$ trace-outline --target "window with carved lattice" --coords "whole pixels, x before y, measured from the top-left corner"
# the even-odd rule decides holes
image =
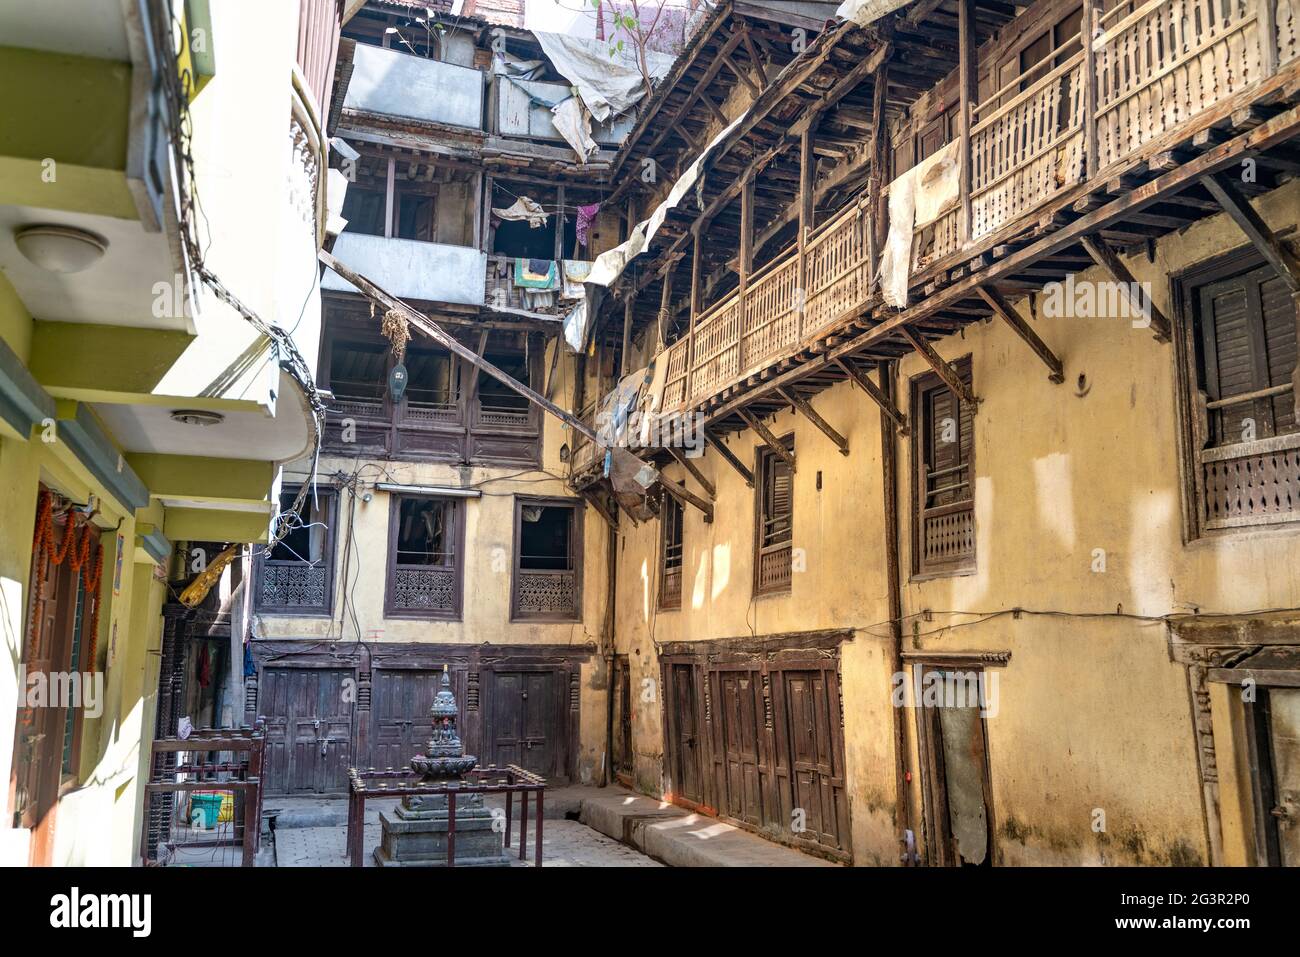
[[[581,619],[581,540],[582,510],[570,500],[518,497],[516,501],[512,595],[512,617],[516,619],[574,621]]]
[[[670,495],[664,494],[661,511],[659,608],[667,610],[681,608],[683,575],[683,542],[684,510],[681,504]]]
[[[463,533],[463,499],[402,494],[390,496],[390,526],[385,613],[387,617],[457,620],[461,616]]]
[[[268,551],[257,546],[255,604],[260,613],[313,616],[330,615],[332,608],[334,565],[334,531],[337,499],[335,489],[319,487],[309,490],[286,534]],[[300,490],[296,487],[284,487],[279,505],[282,513],[291,510]]]
[[[786,436],[781,444],[791,455],[791,460],[769,447],[760,447],[756,464],[758,511],[756,535],[755,576],[755,594],[790,592],[792,576],[793,487],[794,471],[791,463],[794,446],[794,436]]]
[[[959,399],[937,374],[931,373],[912,379],[911,403],[914,486],[912,573],[920,576],[968,571],[975,565],[973,445],[973,416],[971,408]],[[967,356],[953,364],[957,374],[967,386],[971,385],[971,361]]]
[[[1189,386],[1186,421],[1188,489],[1194,533],[1293,521],[1300,517],[1300,419],[1296,408],[1297,332],[1300,310],[1281,275],[1252,252],[1226,256],[1180,279],[1182,363]]]

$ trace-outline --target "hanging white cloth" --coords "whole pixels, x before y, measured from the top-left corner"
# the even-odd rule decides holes
[[[549,214],[545,212],[540,203],[527,196],[521,196],[510,207],[503,209],[492,207],[492,213],[503,220],[528,221],[530,228],[539,228],[545,225]]]
[[[895,179],[889,186],[889,233],[880,259],[879,274],[883,299],[889,305],[899,309],[906,308],[912,260],[911,253],[915,231],[933,223],[958,203],[960,195],[960,142],[955,140]]]

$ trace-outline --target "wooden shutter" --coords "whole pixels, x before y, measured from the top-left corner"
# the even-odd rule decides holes
[[[973,455],[973,411],[958,399],[937,376],[931,374],[914,380],[912,397],[913,409],[915,483],[913,572],[918,574],[962,570],[971,566],[974,560]],[[971,365],[968,357],[956,363],[957,374],[967,385],[971,384]],[[956,433],[945,437],[945,431],[950,428]]]
[[[1291,383],[1297,357],[1295,308],[1287,288],[1269,265],[1242,275],[1208,284],[1199,290],[1198,299],[1205,389],[1211,403],[1273,389],[1276,393],[1211,409],[1209,416],[1209,444],[1214,447],[1242,442],[1247,418],[1254,420],[1255,438],[1265,438],[1296,431],[1293,395],[1287,388]]]
[[[793,474],[787,462],[768,448],[759,453],[758,526],[756,537],[755,574],[755,592],[788,591],[791,585],[793,484]],[[785,441],[786,448],[793,450],[793,439],[788,437]]]

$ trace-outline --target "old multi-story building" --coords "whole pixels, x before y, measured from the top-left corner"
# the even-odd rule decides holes
[[[923,0],[913,3],[848,2],[820,35],[737,19],[745,4],[724,5],[695,36],[618,151],[605,201],[631,210],[636,241],[595,265],[610,289],[596,318],[596,356],[613,354],[634,379],[601,408],[687,428],[640,430],[658,439],[638,451],[661,469],[641,522],[617,518],[611,761],[622,782],[822,854],[859,864],[1295,864],[1300,857],[1297,817],[1297,540],[1296,327],[1300,271],[1291,237],[1300,218],[1297,8],[1291,0],[993,3],[982,0]],[[573,486],[596,496],[611,485],[599,443],[579,445],[571,461]],[[636,174],[647,162],[668,173],[649,186]]]

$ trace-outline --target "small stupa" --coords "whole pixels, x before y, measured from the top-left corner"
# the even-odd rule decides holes
[[[381,811],[382,839],[373,852],[378,866],[434,867],[447,866],[448,798],[446,794],[406,795],[392,815]],[[458,730],[458,705],[451,690],[448,669],[444,666],[439,689],[431,708],[432,730],[424,753],[413,756],[409,765],[420,777],[422,784],[454,784],[477,765],[476,756],[466,755]],[[485,807],[482,793],[464,793],[456,796],[455,837],[455,866],[510,866],[510,857],[505,854],[501,830],[495,827],[493,813]]]

